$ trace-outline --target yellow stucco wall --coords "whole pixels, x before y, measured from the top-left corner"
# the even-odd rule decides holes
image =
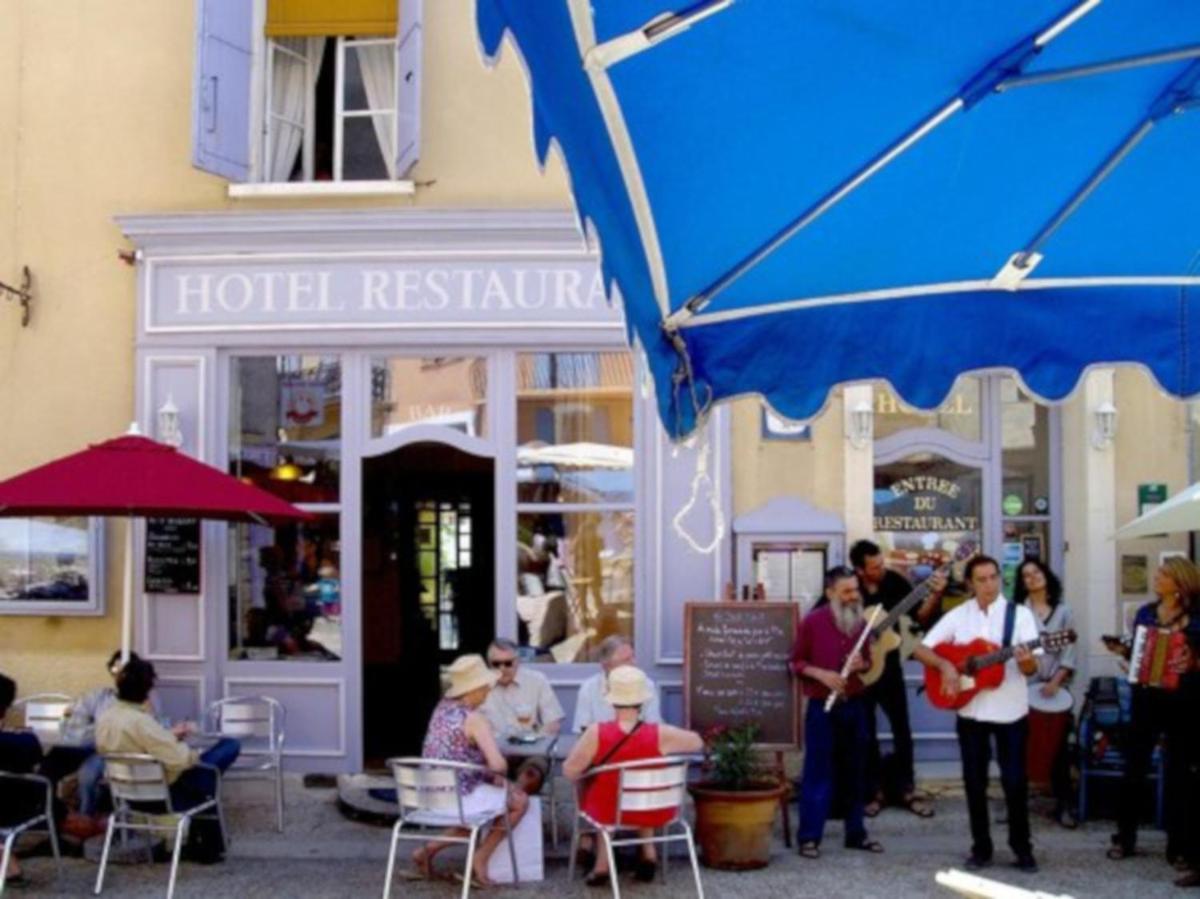
[[[491,72],[482,65],[475,34],[473,0],[440,0],[425,5],[425,37],[422,156],[411,177],[420,185],[414,198],[249,201],[227,199],[225,181],[193,169],[190,162],[195,11],[191,2],[155,0],[4,0],[0,21],[0,280],[16,281],[21,264],[34,269],[37,299],[31,327],[21,329],[16,304],[0,303],[0,478],[123,431],[133,414],[133,270],[116,257],[127,246],[112,219],[122,213],[389,206],[507,206],[566,209],[571,201],[558,157],[552,157],[545,175],[538,171],[532,151],[531,116],[524,74],[510,46]],[[108,557],[108,613],[104,618],[0,617],[0,670],[17,678],[22,692],[51,689],[73,692],[104,679],[103,662],[118,640],[121,555],[113,548]],[[120,525],[109,526],[109,548],[122,546]]]

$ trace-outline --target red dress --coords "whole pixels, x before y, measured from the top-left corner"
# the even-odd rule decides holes
[[[624,762],[660,758],[662,754],[659,748],[659,728],[657,724],[644,723],[609,757],[608,753],[627,735],[615,720],[598,724],[598,742],[594,764],[604,759],[603,766]],[[583,797],[583,811],[599,824],[614,825],[617,819],[617,795],[620,775],[616,772],[605,772],[588,780]],[[655,828],[662,826],[675,817],[676,809],[670,809],[624,813],[621,818],[622,826]]]

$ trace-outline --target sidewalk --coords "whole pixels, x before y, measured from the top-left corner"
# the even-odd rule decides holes
[[[266,783],[233,783],[228,788],[230,822],[234,841],[225,863],[211,866],[182,863],[176,896],[230,899],[381,896],[389,830],[344,819],[335,806],[335,790],[304,788],[298,778],[288,778],[286,833],[275,833],[273,811]],[[872,823],[871,836],[882,841],[887,849],[881,857],[841,849],[841,823],[831,824],[820,861],[803,860],[778,842],[769,868],[740,874],[701,870],[707,896],[743,899],[845,896],[885,897],[954,896],[933,883],[937,870],[960,866],[968,846],[966,810],[961,797],[946,795],[937,802],[937,817],[922,821],[903,811],[887,810]],[[1034,835],[1041,873],[1030,877],[1009,868],[1002,826],[996,830],[997,864],[985,875],[1015,885],[1052,894],[1123,899],[1189,895],[1170,886],[1175,874],[1162,858],[1163,835],[1155,830],[1144,833],[1143,847],[1148,854],[1122,862],[1111,862],[1104,857],[1112,822],[1092,822],[1073,833],[1035,816]],[[77,897],[91,893],[97,866],[79,859],[65,859],[62,877],[52,882],[52,861],[41,857],[29,859],[25,867],[33,883],[13,896]],[[161,898],[165,893],[168,868],[160,865],[110,866],[104,896]],[[567,883],[565,862],[551,861],[545,882],[520,888],[483,891],[472,895],[495,897],[606,896],[611,892]],[[685,861],[672,861],[668,884],[641,885],[627,880],[621,886],[628,896],[661,899],[693,895]],[[450,883],[409,883],[397,879],[393,897],[455,899],[459,887]],[[446,850],[441,863],[450,870],[453,850]]]

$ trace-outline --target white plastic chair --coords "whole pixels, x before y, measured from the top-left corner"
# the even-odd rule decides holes
[[[44,745],[56,742],[61,736],[63,723],[66,719],[74,703],[73,697],[57,693],[41,693],[19,699],[12,706],[22,710],[24,727],[32,731]]]
[[[664,757],[610,764],[589,770],[577,785],[577,812],[574,821],[570,851],[569,880],[573,880],[582,824],[603,841],[614,899],[620,898],[614,851],[615,847],[684,842],[687,846],[698,896],[703,899],[704,893],[691,828],[681,816],[689,759],[682,757]],[[587,783],[597,776],[606,773],[616,773],[618,777],[616,821],[610,825],[596,821],[584,811],[583,799]],[[639,835],[616,838],[618,832],[642,829],[642,825],[627,822],[629,813],[673,811],[672,818],[655,830],[662,832],[649,837]],[[660,854],[661,873],[665,881],[668,854],[665,850]],[[669,833],[671,827],[677,827],[679,832]]]
[[[53,815],[53,786],[47,778],[34,774],[18,774],[0,771],[0,791],[8,792],[22,783],[41,786],[45,792],[45,805],[41,811],[18,823],[5,826],[0,825],[0,839],[3,839],[3,850],[0,856],[0,895],[4,894],[8,866],[16,840],[21,834],[37,830],[44,830],[48,832],[56,865],[56,874],[61,872],[61,859],[58,840]]]
[[[216,767],[200,763],[195,765],[214,772],[214,797],[186,809],[175,809],[172,803],[169,786],[163,766],[155,757],[141,754],[113,754],[104,756],[106,777],[115,809],[109,819],[94,892],[97,896],[101,893],[113,836],[118,831],[144,831],[175,835],[167,895],[167,899],[172,899],[175,887],[180,854],[193,818],[199,816],[212,817],[217,821],[223,842],[227,833],[220,801],[220,771]],[[153,819],[164,814],[178,817],[177,824],[159,823]]]
[[[395,780],[400,814],[392,832],[383,899],[390,899],[397,848],[400,841],[427,842],[431,836],[421,831],[428,828],[461,828],[470,831],[467,837],[437,836],[439,842],[461,843],[468,846],[463,881],[462,899],[470,895],[474,855],[479,832],[498,817],[502,820],[509,847],[515,886],[519,883],[515,844],[507,812],[507,804],[499,810],[489,810],[470,815],[464,813],[459,785],[460,777],[482,772],[490,779],[495,774],[483,766],[451,761],[407,757],[389,759],[387,763]],[[402,832],[406,826],[421,828],[416,832]]]
[[[210,704],[206,712],[205,731],[212,734],[237,739],[242,747],[237,761],[225,772],[224,780],[271,778],[274,782],[277,825],[277,830],[282,833],[284,829],[284,790],[282,758],[285,735],[286,712],[282,704],[273,698],[265,696],[235,696],[218,700]]]

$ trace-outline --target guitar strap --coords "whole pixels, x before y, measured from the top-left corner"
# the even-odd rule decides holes
[[[1007,600],[1002,646],[1003,648],[1007,648],[1011,646],[1015,627],[1016,609],[1016,603],[1011,600]]]

